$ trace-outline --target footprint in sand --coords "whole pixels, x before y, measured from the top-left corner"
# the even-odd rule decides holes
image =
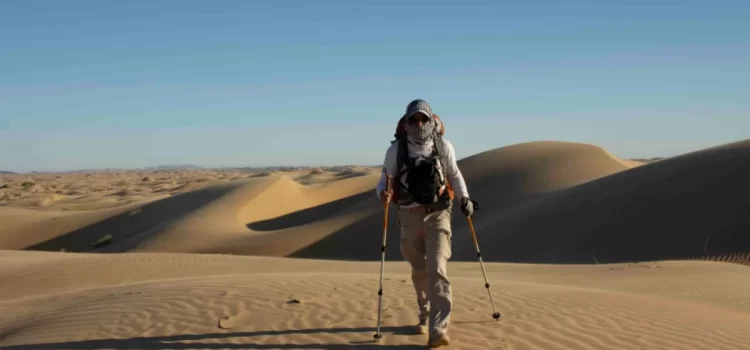
[[[246,319],[244,322],[242,318],[247,319],[247,317],[243,317],[243,312],[235,316],[226,316],[218,320],[218,328],[223,329],[233,329],[238,327],[244,324],[248,324]]]
[[[222,317],[218,319],[217,327],[221,329],[237,329],[249,327],[261,323],[268,326],[282,326],[291,319],[303,317],[303,314],[298,310],[286,310],[276,307],[260,307],[256,306],[251,310],[243,310],[235,314]]]
[[[251,311],[243,310],[236,314],[222,317],[218,321],[218,328],[223,329],[234,329],[253,324],[253,322],[258,320],[253,319]]]

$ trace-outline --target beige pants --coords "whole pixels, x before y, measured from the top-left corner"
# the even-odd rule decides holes
[[[447,262],[451,256],[451,244],[452,232],[450,224],[452,213],[452,207],[448,209],[430,213],[421,212],[403,208],[399,208],[399,222],[401,229],[401,235],[400,246],[403,257],[408,261],[412,269],[411,275],[417,298],[420,323],[429,324],[429,333],[433,337],[444,332],[449,324],[452,306],[451,285],[447,275]]]

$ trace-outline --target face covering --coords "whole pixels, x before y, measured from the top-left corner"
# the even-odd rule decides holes
[[[423,143],[431,138],[436,127],[436,123],[434,119],[430,119],[430,121],[421,125],[408,123],[406,124],[406,128],[407,138],[412,141],[418,143]]]

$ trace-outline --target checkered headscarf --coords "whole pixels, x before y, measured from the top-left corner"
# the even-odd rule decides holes
[[[411,140],[418,143],[423,143],[432,137],[437,126],[436,120],[433,117],[432,109],[426,101],[420,99],[416,99],[409,103],[406,109],[405,116],[407,120],[406,127],[407,137]],[[408,119],[417,112],[421,112],[427,115],[430,119],[428,123],[419,126],[408,123]]]
[[[431,107],[427,101],[421,99],[417,99],[410,102],[407,106],[405,115],[407,118],[418,112],[422,112],[430,117],[433,115]]]

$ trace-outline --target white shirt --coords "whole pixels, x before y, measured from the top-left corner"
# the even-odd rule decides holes
[[[458,199],[470,197],[461,172],[457,164],[454,147],[447,139],[443,138],[442,141],[444,148],[441,152],[446,162],[443,166],[445,170],[447,178],[450,182],[455,192]],[[398,146],[398,142],[391,144],[386,153],[383,168],[379,182],[376,188],[376,193],[379,198],[386,187],[386,174],[395,177],[398,173],[397,164]],[[408,156],[411,158],[418,158],[418,161],[431,155],[434,142],[430,141],[423,145],[416,144],[412,142],[407,142]],[[420,204],[409,205],[409,207]],[[400,180],[405,182],[405,179]],[[398,189],[391,189],[395,191]]]

